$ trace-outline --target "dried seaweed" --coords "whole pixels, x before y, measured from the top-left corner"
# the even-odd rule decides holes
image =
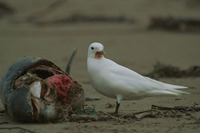
[[[5,16],[3,15],[14,13],[14,8],[12,7],[8,4],[1,1],[0,2],[0,17]]]
[[[195,18],[179,18],[173,17],[169,16],[171,17],[152,17],[150,21],[150,25],[148,27],[149,30],[164,30],[169,31],[186,32],[193,32],[198,33],[196,32],[200,33],[200,20]]]
[[[69,17],[52,20],[46,21],[33,21],[34,24],[41,25],[51,25],[58,24],[75,23],[92,23],[96,22],[105,23],[132,23],[136,21],[133,19],[126,18],[123,16],[115,16],[117,17],[109,16],[97,16],[99,15],[91,16],[83,14],[75,14],[70,16]]]
[[[176,77],[174,78],[187,77],[200,77],[200,66],[192,66],[187,69],[183,70],[182,70],[178,67],[170,65],[166,65],[159,62],[154,66],[154,70],[144,76],[147,76],[153,78],[160,78],[164,77],[169,78]]]

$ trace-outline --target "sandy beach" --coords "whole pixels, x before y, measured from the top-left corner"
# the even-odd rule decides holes
[[[73,50],[77,47],[78,51],[72,64],[71,73],[72,77],[81,83],[87,96],[101,98],[97,101],[85,101],[85,108],[95,108],[96,111],[113,112],[115,108],[114,106],[109,107],[107,106],[115,104],[115,100],[104,96],[95,91],[89,81],[86,63],[88,46],[93,42],[100,42],[105,46],[106,57],[141,74],[146,74],[153,70],[153,66],[159,61],[161,63],[179,67],[181,69],[185,69],[195,65],[200,66],[200,32],[187,32],[159,30],[147,30],[150,23],[151,17],[171,17],[189,19],[191,18],[200,19],[200,3],[194,0],[174,1],[154,0],[150,1],[146,0],[134,1],[117,1],[113,0],[105,1],[89,0],[86,2],[79,0],[63,0],[56,2],[52,0],[48,1],[42,1],[36,0],[32,1],[18,0],[1,0],[8,5],[12,12],[3,11],[0,17],[0,79],[9,66],[17,59],[24,56],[36,56],[45,58],[50,60],[64,70]],[[75,122],[69,122],[49,123],[41,124],[37,123],[33,124],[23,124],[11,121],[5,116],[0,116],[0,133],[28,132],[30,131],[38,133],[46,132],[50,133],[71,132],[80,132],[84,133],[97,132],[110,132],[114,133],[123,132],[143,132],[188,133],[195,133],[200,132],[200,111],[191,111],[187,113],[181,113],[181,117],[162,117],[152,118],[148,117],[134,122],[130,119],[124,121],[120,121],[113,119],[107,121]],[[158,80],[165,82],[190,87],[186,90],[190,95],[153,97],[145,98],[140,100],[122,101],[119,111],[121,116],[151,109],[151,105],[156,105],[169,107],[180,106],[192,106],[195,104],[200,104],[200,77],[183,77],[179,78],[159,78]],[[0,101],[0,109],[4,108]],[[10,129],[13,127],[21,127],[14,129]],[[20,129],[21,128],[30,130],[28,131]]]

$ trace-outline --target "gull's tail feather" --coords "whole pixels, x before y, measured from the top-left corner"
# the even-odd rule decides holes
[[[191,94],[189,93],[184,91],[173,89],[170,89],[166,90],[153,90],[149,93],[161,95],[167,95],[165,94],[172,95],[176,95],[187,94]]]
[[[191,94],[189,93],[178,89],[186,89],[189,87],[183,86],[175,85],[161,82],[159,81],[154,80],[150,78],[145,78],[147,79],[156,85],[158,89],[153,90],[149,93],[162,94],[169,94],[176,95],[187,94]]]
[[[177,93],[175,95],[187,94],[191,94],[188,92],[186,92],[181,90],[173,89],[169,89],[171,90],[166,90],[173,93]]]
[[[189,87],[183,86],[175,85],[162,82],[158,81],[155,80],[150,78],[146,77],[147,80],[155,84],[163,86],[163,89],[186,89]]]
[[[184,86],[174,85],[172,84],[162,83],[166,89],[187,89],[189,87]]]

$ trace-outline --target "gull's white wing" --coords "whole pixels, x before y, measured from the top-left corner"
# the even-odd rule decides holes
[[[107,81],[107,83],[106,83],[109,87],[117,90],[120,91],[127,90],[125,91],[135,93],[138,95],[150,95],[171,94],[178,95],[182,93],[187,93],[182,91],[175,89],[186,88],[188,87],[173,85],[169,84],[154,80],[147,77],[145,77],[133,71],[114,62],[108,59],[106,59],[105,62],[106,67],[103,68],[105,68],[104,71],[107,76],[105,77]]]

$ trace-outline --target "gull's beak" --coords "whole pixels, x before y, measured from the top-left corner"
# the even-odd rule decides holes
[[[103,51],[100,51],[100,54],[105,56],[107,54]]]
[[[97,58],[101,58],[103,54],[105,57],[106,53],[103,51],[99,51],[95,53],[95,57]]]

